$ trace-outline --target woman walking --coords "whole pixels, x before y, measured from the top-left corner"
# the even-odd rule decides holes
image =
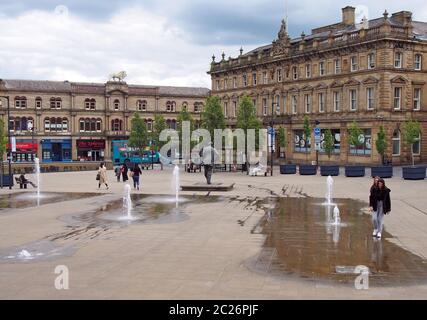
[[[142,172],[138,164],[136,162],[132,170],[133,174],[132,175],[134,186],[135,189],[139,190],[140,180],[140,176],[142,173]]]
[[[122,177],[123,182],[126,182],[128,179],[128,168],[126,164],[127,163],[124,163],[121,169]]]
[[[382,236],[383,225],[384,215],[385,215],[391,212],[391,203],[390,194],[391,190],[385,186],[385,181],[379,177],[376,188],[374,179],[374,184],[371,188],[370,205],[373,216],[373,222],[374,228],[373,235],[380,239]]]
[[[104,185],[105,183],[107,191],[109,189],[107,177],[107,170],[105,164],[102,162],[100,165],[98,172],[99,178],[98,190],[100,188],[103,183]]]

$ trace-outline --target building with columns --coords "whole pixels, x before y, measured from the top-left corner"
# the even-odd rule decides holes
[[[200,117],[205,101],[210,91],[205,88],[130,85],[122,81],[110,81],[104,84],[100,83],[82,83],[62,81],[0,80],[0,96],[9,97],[10,107],[10,116],[9,123],[12,135],[16,140],[16,150],[13,154],[13,162],[32,162],[37,155],[44,162],[94,161],[111,160],[112,140],[127,140],[129,136],[131,119],[134,113],[138,112],[147,124],[148,130],[152,131],[154,118],[157,113],[163,115],[169,128],[175,128],[177,115],[184,108],[193,113],[196,124],[200,121]],[[7,98],[1,98],[0,117],[7,124]]]
[[[245,53],[241,49],[239,57],[226,59],[224,52],[220,61],[212,61],[210,71],[212,82],[212,94],[220,98],[230,126],[235,124],[239,99],[244,95],[250,96],[256,106],[258,115],[266,126],[273,122],[276,128],[280,126],[285,128],[287,144],[284,152],[288,161],[305,161],[307,150],[310,154],[309,160],[315,160],[316,151],[313,146],[314,136],[306,140],[302,132],[304,116],[308,116],[313,126],[318,122],[323,135],[326,129],[331,129],[335,140],[335,150],[330,160],[326,155],[320,143],[319,162],[375,164],[380,164],[380,157],[374,148],[379,127],[384,125],[388,147],[385,155],[386,159],[396,165],[409,163],[411,156],[410,147],[404,142],[402,126],[407,119],[416,119],[421,123],[422,132],[414,148],[417,162],[427,162],[427,23],[412,20],[412,12],[404,11],[389,14],[386,10],[382,17],[370,20],[355,21],[355,7],[342,8],[342,18],[340,22],[314,29],[307,35],[303,32],[300,37],[293,39],[288,35],[286,23],[283,20],[277,37],[272,43]],[[364,130],[359,140],[363,143],[356,147],[348,144],[348,128],[354,120]]]

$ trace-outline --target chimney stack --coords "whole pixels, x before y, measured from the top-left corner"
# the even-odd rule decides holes
[[[342,9],[342,23],[345,25],[355,25],[355,7],[348,6]]]

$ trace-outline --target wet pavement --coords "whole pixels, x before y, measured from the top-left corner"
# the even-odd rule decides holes
[[[389,241],[393,237],[384,230],[382,239],[372,238],[372,225],[370,215],[364,214],[362,210],[366,205],[361,202],[353,200],[337,200],[340,211],[342,225],[337,226],[330,223],[333,215],[333,207],[322,205],[323,199],[309,198],[271,198],[266,203],[266,214],[252,231],[266,236],[265,242],[259,255],[247,261],[246,264],[251,270],[280,277],[293,275],[310,280],[322,280],[343,283],[353,282],[356,277],[355,268],[359,266],[365,266],[369,268],[369,284],[376,286],[396,286],[427,283],[427,261]]]
[[[0,212],[4,210],[11,209],[18,209],[34,207],[59,202],[77,200],[85,198],[98,196],[101,194],[95,193],[81,193],[73,192],[69,193],[59,192],[43,192],[39,198],[37,198],[37,194],[34,192],[16,192],[18,193],[6,194],[0,195]]]

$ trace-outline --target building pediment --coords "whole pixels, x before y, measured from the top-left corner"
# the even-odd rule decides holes
[[[293,87],[289,89],[289,92],[297,92],[300,90],[296,87]]]
[[[368,79],[363,80],[363,84],[376,84],[380,81],[376,78],[371,76],[367,78]]]
[[[301,90],[302,91],[312,91],[313,89],[313,87],[309,85],[304,86]]]
[[[356,86],[360,85],[360,82],[354,79],[351,79],[344,83],[345,86]]]
[[[321,83],[319,84],[314,88],[317,90],[327,90],[328,88],[328,87],[325,83]]]
[[[344,85],[342,84],[338,81],[334,81],[330,86],[330,88],[340,88]]]
[[[404,84],[406,84],[408,80],[402,76],[398,76],[394,77],[392,80],[391,78],[391,83]]]

